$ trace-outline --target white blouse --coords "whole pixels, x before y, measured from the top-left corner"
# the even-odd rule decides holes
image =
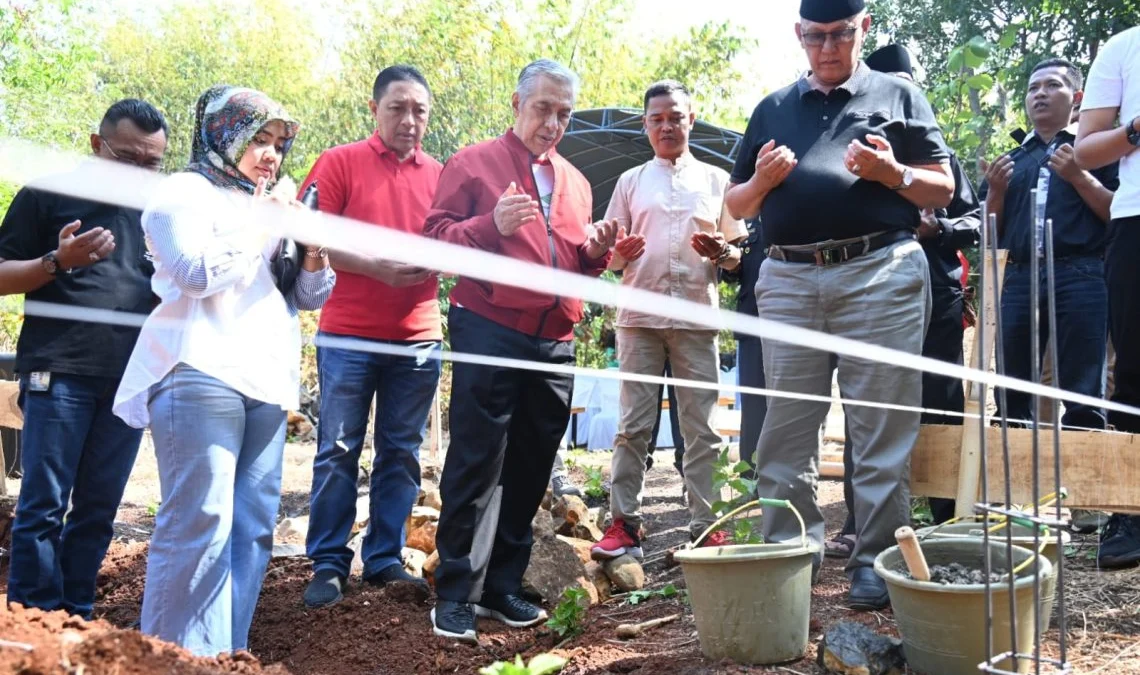
[[[248,226],[248,200],[228,198],[201,175],[183,172],[164,181],[142,215],[142,224],[155,265],[152,288],[161,302],[145,321],[116,395],[113,412],[131,426],[139,429],[149,425],[149,390],[181,362],[221,381],[247,397],[289,410],[299,406],[301,334],[296,311],[320,309],[333,287],[336,277],[331,267],[318,272],[301,271],[287,299],[276,288],[268,262],[280,239],[268,238],[262,229]]]

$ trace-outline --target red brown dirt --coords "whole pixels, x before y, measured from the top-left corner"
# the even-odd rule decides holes
[[[473,673],[495,661],[552,651],[568,659],[565,675],[775,673],[824,675],[813,659],[823,631],[840,620],[857,620],[884,634],[898,634],[891,613],[854,613],[844,607],[847,585],[841,562],[827,560],[812,595],[812,629],[806,657],[798,662],[766,668],[711,661],[701,654],[691,610],[677,599],[652,599],[632,607],[619,598],[589,610],[584,634],[564,643],[547,629],[512,630],[490,621],[480,621],[480,645],[460,645],[432,636],[427,605],[390,597],[386,591],[353,582],[343,602],[327,610],[306,610],[300,600],[311,571],[307,561],[295,558],[274,560],[267,575],[250,638],[252,655],[202,660],[130,629],[137,626],[145,574],[146,542],[122,539],[114,541],[99,577],[98,621],[87,623],[58,614],[0,610],[0,638],[34,645],[33,657],[22,650],[0,647],[0,673],[77,673],[80,662],[85,673],[289,673],[293,675],[378,675],[412,673]],[[1068,655],[1076,673],[1140,675],[1140,570],[1111,573],[1098,572],[1089,554],[1095,550],[1095,539],[1078,538],[1068,559],[1066,585],[1070,613]],[[680,569],[653,555],[687,540],[686,513],[675,472],[664,460],[647,475],[646,524],[648,528],[646,572],[650,589],[684,582]],[[614,633],[618,623],[633,623],[680,612],[683,618],[631,641],[618,641]],[[840,485],[824,481],[819,488],[831,532],[838,528],[842,508]],[[1058,633],[1055,626],[1045,637],[1047,653],[1056,657]],[[83,638],[81,649],[70,645],[76,634]],[[0,593],[7,587],[5,573],[0,578]],[[0,574],[6,562],[0,555]]]

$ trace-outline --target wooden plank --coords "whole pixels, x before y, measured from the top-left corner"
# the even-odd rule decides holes
[[[9,428],[19,430],[23,429],[23,421],[22,412],[17,403],[19,394],[19,383],[12,381],[0,381],[0,427]]]
[[[1066,431],[1061,432],[1062,485],[1068,492],[1065,507],[1140,513],[1140,463],[1134,461],[1140,451],[1140,435],[1111,432]],[[957,497],[960,456],[961,428],[957,426],[923,425],[911,461],[911,491],[914,496]],[[1032,432],[1027,429],[1009,429],[1012,501],[1016,504],[1032,503]],[[1004,469],[1002,461],[1001,428],[990,426],[987,430],[987,474],[991,501],[1004,501]],[[1051,492],[1053,481],[1052,431],[1040,431],[1039,457],[1041,496]],[[973,501],[966,507],[972,511]]]
[[[982,425],[987,423],[981,413],[985,410],[988,387],[980,383],[966,382],[966,394],[965,413],[980,416],[976,418],[966,418],[959,430],[959,469],[956,473],[957,487],[953,496],[957,498],[955,515],[961,517],[972,514],[972,507],[979,494],[981,463],[980,434]],[[976,369],[980,368],[982,354],[992,355],[995,343],[997,310],[1000,306],[1001,288],[1008,251],[997,250],[997,279],[992,279],[990,273],[994,258],[992,252],[984,251],[981,275],[986,279],[985,316],[978,319],[985,324],[984,337],[986,342],[982,344],[980,332],[975,330],[969,366]]]

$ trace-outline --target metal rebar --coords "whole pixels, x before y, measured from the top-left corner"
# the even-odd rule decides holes
[[[1030,235],[1030,352],[1031,356],[1030,381],[1039,384],[1041,379],[1041,344],[1040,305],[1041,301],[1040,282],[1040,263],[1039,248],[1043,246],[1039,233],[1051,226],[1051,221],[1041,216],[1040,231],[1037,225],[1038,216],[1035,209]],[[1034,516],[1039,517],[1040,482],[1039,411],[1040,397],[1032,393],[1030,401],[1032,498]],[[1041,675],[1039,655],[1041,644],[1040,620],[1038,616],[1040,605],[1040,565],[1034,560],[1033,566],[1033,638],[1035,675]],[[1033,528],[1034,551],[1040,551],[1039,528]],[[1008,548],[1012,566],[1012,526],[1007,529]],[[1038,194],[1034,190],[1031,199],[1036,205]],[[1010,585],[1012,594],[1015,581],[1011,573]],[[1007,486],[1011,482],[1007,473]]]
[[[1006,387],[997,388],[999,416],[1001,431],[1002,459],[1004,471],[1005,505],[1012,505],[1011,474],[1008,434],[1008,400]],[[1009,623],[1011,648],[1016,649],[1016,604],[1015,579],[1012,573],[1013,566],[1013,553],[1012,528],[1006,528],[1007,548],[1006,564],[1009,570]],[[1005,375],[1005,364],[1003,344],[1003,324],[1000,298],[996,301],[995,316],[995,364],[997,373]],[[997,254],[998,246],[996,231],[996,215],[991,215],[991,226],[993,230],[990,243],[992,250],[992,266],[994,278],[998,276]],[[985,593],[992,593],[990,572],[987,568],[985,575]],[[1020,662],[1014,655],[1013,668],[1017,670]],[[985,543],[988,555],[988,539]],[[988,498],[982,502],[989,504]]]
[[[1054,241],[1053,231],[1051,221],[1045,231],[1044,244],[1046,263],[1047,292],[1046,297],[1050,340],[1049,355],[1054,387],[1061,388],[1059,365],[1059,354],[1057,337]],[[1055,594],[1059,631],[1060,666],[1064,671],[1068,669],[1066,632],[1067,628],[1064,578],[1065,556],[1062,547],[1062,539],[1059,526],[1055,526],[1049,531],[1056,539],[1059,550],[1056,566],[1056,589]],[[1054,397],[1052,401],[1052,418],[1054,491],[1058,496],[1055,507],[1055,519],[1060,523],[1062,517],[1061,456],[1061,437],[1060,400]]]

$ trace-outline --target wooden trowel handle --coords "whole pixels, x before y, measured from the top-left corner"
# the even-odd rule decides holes
[[[908,526],[904,526],[895,531],[895,537],[910,574],[915,580],[930,581],[930,572],[924,555],[920,547],[914,530]]]

